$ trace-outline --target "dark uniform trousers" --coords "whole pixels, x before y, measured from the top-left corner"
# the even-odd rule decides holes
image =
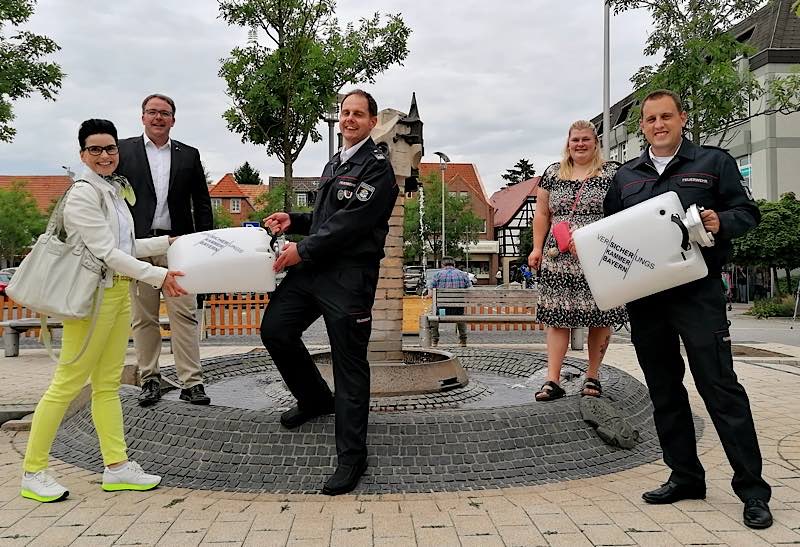
[[[761,477],[762,461],[748,398],[733,369],[729,328],[725,310],[725,300],[720,287],[720,269],[728,260],[734,238],[741,236],[760,221],[760,212],[744,183],[735,160],[725,151],[714,147],[698,146],[684,138],[673,158],[661,173],[657,171],[646,147],[639,158],[629,161],[619,168],[604,202],[605,214],[612,214],[669,191],[676,192],[684,208],[696,204],[718,212],[720,227],[713,247],[701,249],[710,274],[705,278],[628,303],[632,338],[654,407],[654,418],[665,462],[672,470],[671,480],[678,484],[699,485],[704,483],[704,470],[698,458],[692,416],[687,392],[682,383],[685,372],[685,364],[680,352],[680,340],[683,342],[697,390],[705,404],[734,472],[732,483],[733,490],[743,501],[752,498],[769,501],[771,488]]]
[[[339,464],[353,465],[365,461],[367,456],[366,440],[369,408],[370,375],[367,352],[371,329],[371,308],[374,301],[378,277],[378,267],[344,267],[334,270],[317,270],[301,266],[292,269],[276,290],[262,320],[261,337],[300,409],[318,409],[329,405],[334,397],[301,339],[302,333],[322,315],[330,339],[335,391],[335,434]]]
[[[762,461],[748,398],[733,369],[729,325],[725,310],[725,299],[719,288],[720,278],[706,278],[640,299],[628,304],[632,338],[640,365],[644,373],[654,407],[654,418],[665,462],[673,472],[670,479],[677,484],[696,485],[704,483],[705,474],[697,453],[695,433],[687,392],[683,384],[685,365],[680,352],[679,336],[683,342],[697,390],[704,401],[734,472],[732,483],[733,490],[743,501],[752,498],[770,500],[770,487],[761,477]]]

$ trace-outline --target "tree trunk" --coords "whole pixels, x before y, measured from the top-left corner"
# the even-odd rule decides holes
[[[293,166],[290,160],[286,160],[284,163],[284,183],[285,187],[284,198],[284,211],[289,213],[292,209],[292,201],[293,193],[292,188],[293,170]],[[284,156],[288,158],[289,156]]]
[[[792,295],[793,291],[793,286],[790,268],[786,267],[785,269],[787,285],[787,293]]]
[[[779,280],[777,274],[777,266],[770,266],[771,278],[771,282],[773,293],[771,296],[781,296],[781,288]]]

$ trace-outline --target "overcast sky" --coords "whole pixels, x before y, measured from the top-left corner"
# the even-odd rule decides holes
[[[403,66],[393,66],[366,89],[374,93],[380,108],[391,107],[405,112],[415,91],[424,128],[425,161],[436,162],[435,151],[444,151],[454,162],[474,162],[490,194],[502,186],[501,174],[523,156],[532,161],[538,173],[558,159],[571,121],[600,114],[602,106],[602,43],[603,3],[599,0],[439,0],[432,2],[417,0],[339,0],[337,14],[341,24],[375,12],[400,13],[410,27],[409,54]],[[282,166],[259,147],[241,143],[240,136],[229,131],[220,115],[229,105],[223,80],[218,76],[220,61],[233,47],[246,43],[247,30],[228,26],[219,19],[216,0],[133,0],[128,2],[40,0],[26,28],[53,38],[63,48],[53,57],[67,74],[56,102],[47,102],[37,95],[15,102],[17,136],[12,144],[0,143],[0,175],[61,174],[61,165],[79,167],[77,129],[81,121],[94,116],[115,121],[121,137],[142,134],[140,102],[149,92],[165,92],[178,103],[172,137],[198,148],[206,168],[216,180],[248,160],[263,176],[282,175]],[[641,53],[651,25],[647,12],[635,11],[611,18],[611,104],[632,91],[629,78],[646,60]],[[327,158],[327,125],[319,123],[325,141],[307,145],[294,167],[295,176],[318,176]]]

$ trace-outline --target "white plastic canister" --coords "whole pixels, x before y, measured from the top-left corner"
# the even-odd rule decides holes
[[[573,236],[580,264],[599,309],[606,310],[661,291],[705,277],[708,272],[707,267],[697,243],[691,240],[684,219],[684,210],[676,192],[667,192],[574,231]]]
[[[270,292],[275,290],[275,274],[272,269],[275,259],[274,253],[270,248],[270,237],[264,228],[248,227],[232,227],[182,235],[170,246],[167,256],[169,269],[182,271],[186,274],[178,279],[178,283],[190,293],[244,292]]]

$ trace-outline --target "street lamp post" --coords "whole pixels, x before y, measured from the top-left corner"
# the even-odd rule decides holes
[[[337,122],[338,124],[340,103],[343,95],[338,93],[334,101],[327,110],[323,119],[329,125],[329,159],[332,158],[336,151],[336,147],[335,142],[336,138],[335,133],[335,127]]]
[[[611,136],[610,117],[610,30],[610,10],[608,1],[604,1],[604,41],[603,49],[604,53],[603,58],[603,113],[602,132],[603,136],[602,149],[604,158],[608,160],[610,156],[610,140]],[[624,162],[625,158],[619,158]]]
[[[441,240],[442,246],[440,260],[445,256],[446,243],[445,230],[445,197],[447,189],[446,190],[445,178],[446,164],[450,162],[450,160],[448,156],[442,152],[434,152],[439,158],[442,190],[441,211]]]

